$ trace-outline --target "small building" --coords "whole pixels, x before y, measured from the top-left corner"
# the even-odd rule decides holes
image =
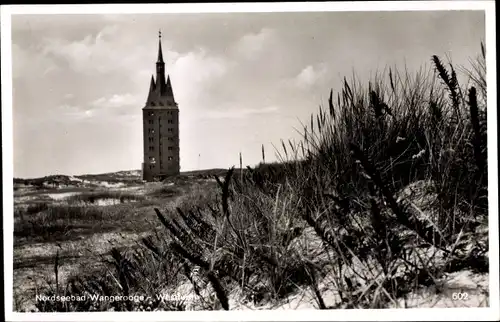
[[[144,157],[142,167],[142,179],[148,182],[160,180],[169,176],[177,175],[180,171],[179,136],[179,112],[178,105],[175,100],[171,83],[170,76],[165,77],[165,64],[163,60],[161,41],[161,31],[159,34],[159,43],[158,56],[156,64],[156,80],[152,74],[147,100],[143,110],[143,139]]]

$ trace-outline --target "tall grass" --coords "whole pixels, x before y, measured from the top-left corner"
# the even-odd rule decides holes
[[[457,82],[457,73],[452,65],[445,65],[438,56],[432,56],[433,70],[421,70],[414,74],[390,69],[384,74],[378,74],[363,87],[358,80],[344,81],[341,91],[335,96],[331,91],[327,106],[321,108],[304,127],[302,141],[297,144],[281,142],[282,163],[265,164],[243,171],[240,153],[240,172],[231,167],[223,180],[216,176],[218,195],[201,206],[187,203],[173,210],[154,209],[164,229],[165,237],[144,241],[151,257],[136,258],[144,266],[167,262],[180,269],[166,275],[185,276],[204,309],[231,309],[231,295],[242,294],[241,302],[252,301],[254,305],[265,302],[279,303],[295,292],[310,290],[318,308],[380,308],[396,305],[399,299],[423,286],[433,285],[444,273],[464,269],[487,272],[487,236],[481,235],[476,228],[487,227],[486,85],[483,68],[475,68],[470,87],[464,88]],[[324,286],[336,290],[335,298],[325,298]],[[138,284],[151,285],[148,274]],[[484,66],[485,52],[478,59],[478,66]],[[197,281],[191,274],[199,271]],[[136,273],[144,271],[136,267]]]
[[[103,191],[88,193],[83,193],[70,196],[65,200],[70,204],[80,203],[93,204],[100,200],[105,200],[109,199],[113,200],[117,200],[121,203],[137,201],[144,200],[144,196],[133,193],[128,192],[116,191],[109,191],[105,190]]]
[[[89,234],[96,231],[96,225],[100,229],[104,230],[113,228],[107,224],[105,219],[109,218],[109,214],[96,206],[85,206],[53,205],[44,207],[39,211],[30,215],[22,215],[20,222],[16,223],[14,230],[14,243],[17,244],[24,240],[38,242],[42,241],[46,242],[51,241],[65,240],[75,235],[74,232],[80,231],[80,234],[87,232]]]

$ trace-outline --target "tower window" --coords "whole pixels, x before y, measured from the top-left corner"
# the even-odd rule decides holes
[[[154,157],[150,157],[149,159],[151,164],[155,164],[156,162],[155,158]]]
[[[173,132],[173,128],[168,128],[168,132]]]
[[[154,151],[154,146],[150,146],[149,149],[149,151]]]
[[[154,116],[154,112],[149,112],[149,116]],[[154,106],[154,103],[151,104]]]
[[[168,150],[173,150],[174,148],[170,146],[169,145]]]
[[[169,156],[168,159],[170,161],[174,160],[173,159],[173,157]]]

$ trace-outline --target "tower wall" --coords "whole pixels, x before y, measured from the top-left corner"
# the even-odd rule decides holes
[[[143,121],[144,153],[144,172],[143,179],[147,181],[152,181],[156,178],[160,178],[166,176],[178,175],[180,170],[179,125],[179,109],[163,109],[153,108],[146,106],[143,110]]]
[[[180,170],[179,125],[179,110],[174,98],[170,77],[165,78],[165,74],[163,58],[160,40],[159,45],[158,60],[156,63],[156,80],[152,77],[148,96],[146,104],[143,109],[143,149],[144,159],[142,168],[143,170],[143,180],[148,181],[154,181],[165,177],[179,174]]]

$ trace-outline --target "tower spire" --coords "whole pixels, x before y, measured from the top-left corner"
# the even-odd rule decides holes
[[[161,43],[161,30],[159,30],[159,44],[158,55],[158,59],[156,63],[156,89],[160,95],[164,95],[166,87],[165,70],[165,64],[163,60],[162,48]]]
[[[157,62],[159,63],[163,63],[163,58],[161,42],[161,30],[159,30],[159,45],[158,58]]]

